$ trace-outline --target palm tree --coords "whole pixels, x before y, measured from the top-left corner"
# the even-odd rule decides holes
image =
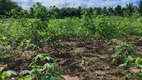
[[[124,15],[123,14],[122,11],[123,13],[122,8],[120,5],[117,5],[114,10],[115,10],[115,15],[120,16]]]
[[[128,15],[132,15],[134,11],[134,8],[133,4],[129,3],[130,4],[126,4],[126,11]]]
[[[140,13],[142,13],[142,0],[140,0],[140,2],[138,4],[137,11]]]
[[[114,15],[114,11],[112,7],[109,7],[108,10],[108,15],[110,16]]]
[[[102,8],[98,7],[97,6],[94,10],[96,11],[96,15],[101,15],[102,13]]]
[[[81,18],[81,14],[82,8],[80,5],[77,9],[77,15],[80,19]]]
[[[108,15],[107,7],[104,7],[102,11],[103,13],[103,15]]]

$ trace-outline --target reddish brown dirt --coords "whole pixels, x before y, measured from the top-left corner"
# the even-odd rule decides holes
[[[46,46],[42,49],[36,50],[38,51],[34,51],[18,52],[20,53],[16,61],[13,61],[7,64],[4,64],[4,62],[0,62],[1,65],[6,67],[6,69],[8,69],[20,71],[25,69],[29,69],[28,66],[34,56],[41,53],[46,53],[50,54],[50,56],[54,58],[55,62],[59,65],[59,69],[64,72],[64,76],[63,76],[65,80],[124,80],[124,78],[123,78],[126,72],[127,71],[122,68],[118,67],[118,65],[112,65],[111,62],[111,56],[112,52],[113,51],[109,50],[109,42],[105,40],[73,40],[63,41],[64,40],[60,41],[55,44],[52,47],[46,44]],[[142,42],[137,40],[141,38],[141,36],[129,36],[121,40],[126,41],[133,42],[135,45],[136,52],[137,56],[138,56],[142,57]]]

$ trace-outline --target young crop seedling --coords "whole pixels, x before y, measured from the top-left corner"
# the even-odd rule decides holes
[[[142,58],[140,57],[139,57],[135,59],[133,57],[133,61],[130,62],[131,65],[129,65],[129,69],[130,68],[126,75],[124,76],[126,80],[127,79],[132,79],[133,76],[136,80],[141,80],[142,78]]]
[[[112,59],[112,63],[114,64],[121,65],[119,66],[123,67],[121,66],[126,67],[130,64],[128,63],[133,60],[132,55],[136,54],[135,53],[134,45],[130,43],[126,42],[123,42],[116,39],[112,39],[112,44],[111,49],[113,50]],[[118,61],[123,61],[121,62]],[[118,62],[118,64],[116,63]]]
[[[9,79],[10,80],[14,80],[12,79],[17,80],[36,80],[40,79],[47,80],[55,80],[53,79],[58,80],[63,80],[62,77],[62,72],[60,71],[55,63],[49,62],[53,59],[51,57],[46,54],[41,54],[37,55],[34,59],[33,57],[33,62],[30,62],[32,63],[28,66],[31,67],[31,70],[24,70],[19,73],[13,70],[10,70],[4,71],[3,67],[0,71],[0,79],[3,80]],[[12,76],[15,75],[15,77]]]

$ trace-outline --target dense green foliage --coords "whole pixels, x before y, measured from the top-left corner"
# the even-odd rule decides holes
[[[87,38],[91,37],[98,38],[107,38],[105,39],[119,38],[126,35],[142,35],[142,22],[141,24],[142,18],[140,17],[138,18],[134,16],[135,17],[121,17],[111,16],[113,17],[97,16],[93,15],[90,17],[87,15],[83,15],[81,19],[77,18],[73,18],[59,19],[52,19],[49,21],[42,21],[39,19],[27,19],[29,18],[13,19],[14,18],[5,19],[1,20],[0,34],[1,39],[0,43],[2,44],[11,45],[13,44],[18,46],[21,44],[21,47],[26,47],[24,46],[30,43],[32,47],[33,46],[42,46],[40,42],[40,40],[49,41],[55,41],[61,39],[81,38]]]
[[[49,8],[45,8],[42,4],[38,2],[34,5],[31,7],[29,11],[28,10],[24,10],[19,6],[18,6],[16,2],[14,2],[11,0],[0,0],[0,15],[6,15],[12,17],[12,16],[17,17],[22,17],[33,18],[37,17],[44,18],[48,17],[53,14],[55,15],[54,18],[59,18],[74,17],[78,17],[80,18],[83,13],[82,14],[82,10],[85,9],[79,6],[78,8],[69,7],[67,8],[64,7],[62,8],[57,8],[56,6],[52,6]],[[135,14],[140,15],[142,14],[142,1],[141,1],[137,3],[139,4],[134,6],[134,5],[130,3],[125,5],[127,6],[123,7],[120,5],[115,6],[117,7],[106,7],[100,8],[102,7],[97,7],[91,8],[93,7],[87,8],[86,9],[88,13],[91,13],[96,12],[96,15],[114,16],[131,16]],[[8,14],[11,10],[12,12],[12,13],[8,15]]]
[[[79,7],[77,8],[63,8],[59,9],[55,6],[53,6],[48,9],[45,7],[40,3],[39,2],[32,6],[29,11],[27,10],[22,10],[16,3],[11,1],[12,0],[7,0],[5,1],[9,4],[13,4],[11,8],[3,7],[8,5],[3,5],[4,1],[5,0],[0,0],[0,10],[2,9],[1,8],[8,12],[7,18],[1,17],[0,24],[0,46],[9,46],[13,48],[14,53],[19,53],[19,50],[25,51],[28,50],[33,50],[38,49],[44,47],[45,43],[53,43],[60,40],[77,39],[98,39],[113,40],[112,43],[112,48],[115,49],[115,50],[111,57],[112,57],[112,61],[114,64],[119,56],[123,56],[122,63],[118,65],[121,67],[127,68],[132,67],[141,68],[142,64],[141,63],[142,59],[140,57],[135,59],[132,56],[135,52],[133,44],[116,40],[128,35],[137,35],[142,36],[142,19],[141,15],[142,9],[142,0],[137,7],[132,5],[133,4],[126,4],[126,7],[122,7],[119,5],[114,8],[109,7],[108,9],[107,7],[101,8],[89,8],[87,9]],[[32,70],[26,70],[20,73],[26,74],[27,76],[23,76],[18,79],[19,80],[29,80],[42,77],[46,80],[53,80],[53,78],[61,78],[61,73],[58,69],[56,65],[57,64],[50,64],[48,63],[44,65],[36,65],[36,60],[37,62],[39,58],[43,63],[45,59],[50,59],[49,55],[42,54],[34,58],[34,60],[31,64],[30,66]],[[6,71],[0,70],[0,79],[6,79],[4,78],[9,77],[13,74],[16,75],[18,74],[14,71]],[[1,51],[0,53],[1,57],[7,56],[8,51],[4,50],[0,50]],[[15,61],[15,57],[11,56],[12,60]],[[1,12],[0,13],[2,15],[6,15]],[[117,44],[115,43],[120,42]],[[19,11],[16,10],[19,9]],[[139,73],[138,76],[140,75]]]
[[[12,79],[17,80],[33,80],[41,78],[42,79],[44,78],[46,80],[51,80],[55,79],[58,80],[62,80],[61,76],[62,72],[60,71],[59,70],[56,64],[54,63],[49,62],[53,59],[51,57],[45,54],[40,54],[33,58],[33,60],[29,66],[30,68],[31,66],[32,70],[24,70],[19,73],[15,71],[11,70],[5,71],[4,72],[2,68],[0,71],[0,79],[3,80],[9,79],[12,80],[10,79],[14,80]],[[45,61],[47,62],[43,64],[45,65],[40,65],[36,63],[41,62],[45,62]],[[9,78],[14,75],[17,75],[17,77]]]
[[[0,15],[8,15],[9,12],[13,9],[18,10],[16,11],[20,11],[22,8],[20,6],[19,7],[17,3],[11,0],[0,0]]]

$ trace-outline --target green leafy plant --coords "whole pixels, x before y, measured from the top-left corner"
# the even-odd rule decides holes
[[[121,60],[122,61],[120,66],[123,67],[121,66],[127,67],[132,60],[133,60],[132,55],[134,55],[135,52],[134,45],[130,43],[120,41],[116,39],[112,39],[112,48],[111,49],[113,50],[112,59],[112,63],[115,63],[117,59],[118,61]]]
[[[130,69],[130,73],[127,73],[125,76],[126,79],[130,79],[135,78],[137,80],[141,80],[142,76],[142,58],[140,57],[139,57],[135,59],[133,57],[133,61],[130,62],[131,65],[129,65]],[[122,63],[122,65],[123,65],[123,64]]]
[[[26,72],[30,73],[31,77],[33,78],[31,79],[35,78],[39,78],[40,77],[46,80],[61,79],[62,79],[61,74],[62,76],[62,72],[60,71],[55,63],[52,63],[48,62],[50,63],[47,62],[43,63],[43,66],[42,63],[39,65],[38,66],[39,62],[37,61],[45,62],[43,61],[48,61],[52,60],[52,58],[46,54],[39,54],[41,55],[37,55],[33,60],[35,60],[28,66],[32,68],[32,70],[31,71],[27,71],[27,70],[23,72],[25,75]]]
[[[1,67],[0,74],[0,79],[3,80],[4,80],[8,77],[12,76],[13,75],[17,75],[17,72],[12,70],[3,71],[4,68]]]
[[[142,78],[142,73],[138,73],[137,75],[136,73],[136,80],[141,80]]]
[[[40,54],[38,55],[34,58],[33,57],[33,62],[28,66],[31,67],[31,70],[24,70],[19,73],[16,73],[18,72],[12,70],[4,71],[2,70],[4,69],[1,69],[0,74],[0,78],[1,80],[5,80],[6,78],[11,79],[13,78],[10,76],[14,75],[18,77],[14,77],[15,80],[29,80],[38,79],[40,78],[46,80],[51,80],[55,79],[58,80],[62,80],[62,72],[60,71],[55,63],[47,62],[53,59],[52,58],[46,54]]]
[[[132,62],[133,66],[133,67],[142,69],[142,58],[141,57],[137,57],[135,60],[135,62]]]
[[[124,63],[120,64],[119,67],[125,67],[123,68],[127,69],[133,64],[131,64],[134,59],[134,58],[131,57],[133,56],[127,56],[129,57],[125,58]]]

